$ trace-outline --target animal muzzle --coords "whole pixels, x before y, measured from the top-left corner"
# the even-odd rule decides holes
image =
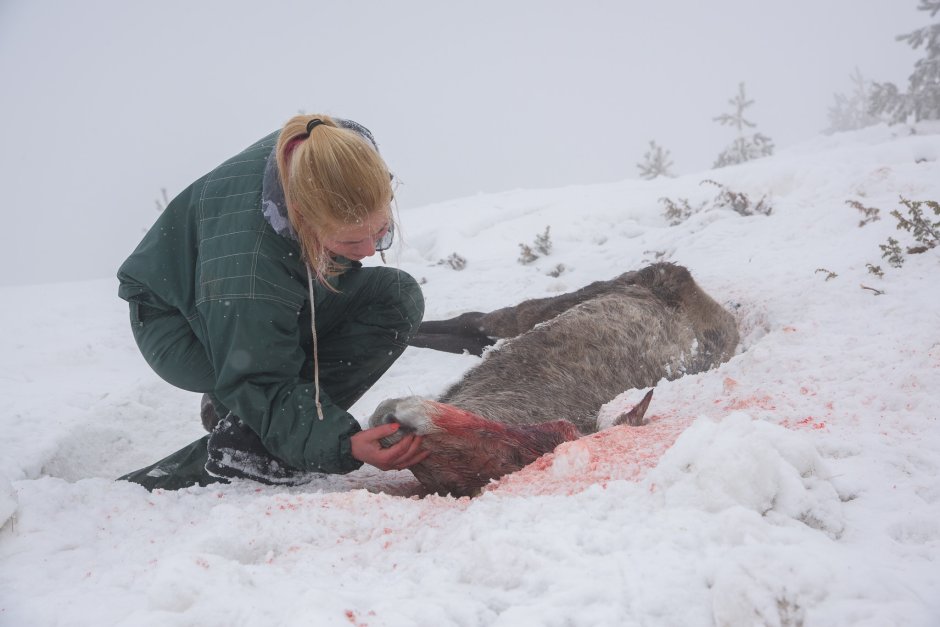
[[[379,418],[379,424],[385,425],[386,424],[396,424],[400,425],[398,433],[404,435],[417,432],[417,429],[411,425],[398,419],[394,412],[387,412]]]

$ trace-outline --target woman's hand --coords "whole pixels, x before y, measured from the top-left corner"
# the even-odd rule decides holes
[[[387,448],[381,446],[380,440],[395,433],[401,426],[397,423],[390,423],[358,432],[350,438],[352,456],[360,461],[374,466],[384,471],[405,469],[426,459],[430,453],[421,449],[422,437],[414,434],[407,434],[398,442]]]

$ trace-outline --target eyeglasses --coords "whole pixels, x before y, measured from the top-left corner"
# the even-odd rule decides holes
[[[394,238],[394,223],[390,222],[388,228],[381,238],[375,241],[375,251],[382,252],[389,249],[392,245]]]

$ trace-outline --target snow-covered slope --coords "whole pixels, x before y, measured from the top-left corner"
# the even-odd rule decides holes
[[[659,384],[650,410],[651,426],[631,431],[622,427],[568,444],[473,499],[415,498],[411,475],[366,469],[294,489],[244,483],[153,494],[112,478],[158,459],[200,435],[197,395],[170,388],[149,370],[134,345],[114,280],[4,289],[0,320],[0,429],[0,625],[806,625],[940,625],[940,249],[910,256],[902,269],[887,268],[877,247],[890,236],[909,242],[889,214],[900,198],[940,200],[940,127],[922,126],[917,134],[888,126],[820,138],[760,161],[683,178],[483,195],[401,212],[404,245],[388,259],[426,282],[427,318],[440,318],[561,292],[662,259],[686,265],[704,288],[736,314],[744,338],[738,355],[715,371]],[[363,420],[383,398],[408,394],[435,395],[477,359],[409,348],[392,370],[352,410]],[[772,215],[742,216],[728,209],[707,209],[674,227],[663,218],[661,196],[711,206],[718,190],[704,178],[770,203]],[[517,264],[520,243],[529,244],[549,226],[553,252],[528,265]],[[861,216],[846,200],[881,209],[881,220],[859,227]],[[467,260],[463,271],[438,262],[455,253]],[[632,398],[627,390],[602,411],[616,412]],[[886,268],[883,280],[868,274],[867,262]]]

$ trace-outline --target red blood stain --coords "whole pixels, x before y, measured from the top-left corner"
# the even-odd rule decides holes
[[[428,401],[435,411],[431,417],[434,424],[451,434],[466,437],[477,437],[481,433],[488,433],[487,437],[525,442],[530,439],[532,430],[537,428],[542,431],[557,433],[565,439],[576,439],[578,435],[576,428],[572,425],[564,421],[554,421],[541,424],[537,426],[515,426],[491,421],[471,412],[446,404]]]
[[[730,410],[738,410],[756,408],[771,411],[777,409],[772,398],[766,395],[758,396],[751,396],[740,398],[731,398],[725,405],[725,409]]]
[[[651,417],[650,423],[642,427],[618,426],[560,445],[554,452],[543,456],[519,471],[503,477],[486,489],[504,493],[524,495],[545,494],[574,494],[594,485],[604,489],[610,481],[621,480],[639,481],[657,464],[660,458],[686,428],[693,422],[693,418],[672,416],[666,417]]]
[[[782,419],[779,424],[784,427],[792,430],[803,429],[823,430],[828,428],[826,422],[821,420],[819,421],[813,416],[808,416],[792,424],[789,419]]]
[[[640,481],[658,462],[661,457],[675,442],[681,434],[701,412],[692,408],[678,412],[659,414],[650,418],[650,423],[642,427],[618,426],[559,445],[553,453],[546,454],[524,468],[489,485],[483,490],[516,495],[551,494],[572,494],[594,486],[605,489],[610,481],[619,480]],[[726,411],[756,409],[772,412],[778,411],[777,401],[768,394],[755,393],[735,397],[734,392],[739,391],[740,385],[734,378],[726,377],[723,381],[724,397],[713,400],[719,413],[713,417],[720,419]],[[809,415],[799,419],[780,419],[778,424],[791,429],[823,431],[828,429],[827,421],[833,418],[834,402],[824,402],[825,418]],[[813,397],[817,395],[810,384],[799,388],[801,394]],[[779,402],[786,407],[789,402],[785,396]],[[650,492],[655,491],[656,486],[650,485]]]
[[[357,627],[368,627],[368,623],[360,620],[355,611],[346,609],[344,613],[346,618],[349,622]],[[370,610],[367,615],[370,616],[376,616],[375,612]]]

